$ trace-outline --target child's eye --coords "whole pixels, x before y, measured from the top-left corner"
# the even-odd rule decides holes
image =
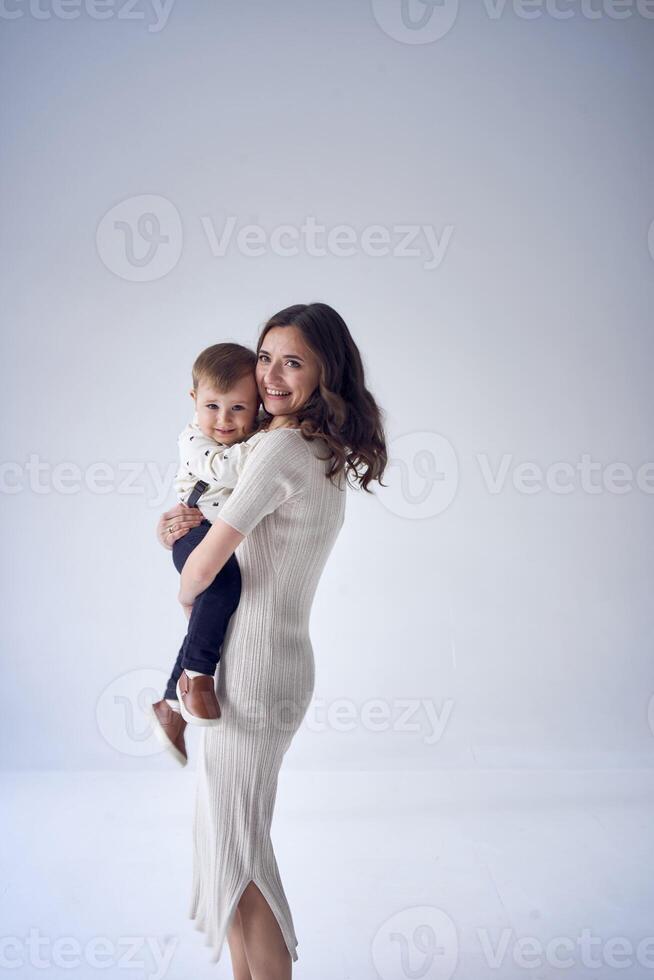
[[[235,405],[232,410],[235,411],[240,411],[244,410],[244,406],[242,405]]]
[[[213,410],[218,408],[218,407],[215,403],[211,403],[206,406],[209,409]]]

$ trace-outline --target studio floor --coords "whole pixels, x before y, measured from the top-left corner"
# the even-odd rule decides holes
[[[654,978],[654,776],[652,769],[545,770],[471,769],[401,772],[281,771],[272,836],[299,943],[293,976],[310,980],[364,980],[526,978]],[[2,774],[1,965],[8,976],[194,980],[231,978],[228,945],[217,964],[187,914],[191,879],[191,830],[196,774],[194,768],[178,769],[133,772],[7,771]]]

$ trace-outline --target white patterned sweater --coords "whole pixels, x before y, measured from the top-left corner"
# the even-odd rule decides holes
[[[178,436],[179,467],[174,480],[174,489],[179,501],[186,502],[196,482],[201,480],[209,484],[208,489],[199,497],[198,506],[203,516],[212,523],[220,514],[221,505],[228,499],[238,480],[251,451],[264,433],[260,430],[244,441],[227,446],[203,434],[198,424],[197,414]]]

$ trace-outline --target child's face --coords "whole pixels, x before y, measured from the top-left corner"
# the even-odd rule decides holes
[[[201,379],[196,392],[191,389],[191,394],[195,402],[199,426],[204,435],[224,444],[231,444],[242,440],[250,435],[254,429],[259,403],[259,398],[254,373],[243,376],[229,391],[220,392],[211,384]]]

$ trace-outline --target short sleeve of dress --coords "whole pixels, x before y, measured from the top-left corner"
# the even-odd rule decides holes
[[[251,451],[235,488],[223,506],[220,518],[245,536],[254,529],[261,519],[306,490],[311,451],[300,433],[296,429],[280,428],[266,433]]]

